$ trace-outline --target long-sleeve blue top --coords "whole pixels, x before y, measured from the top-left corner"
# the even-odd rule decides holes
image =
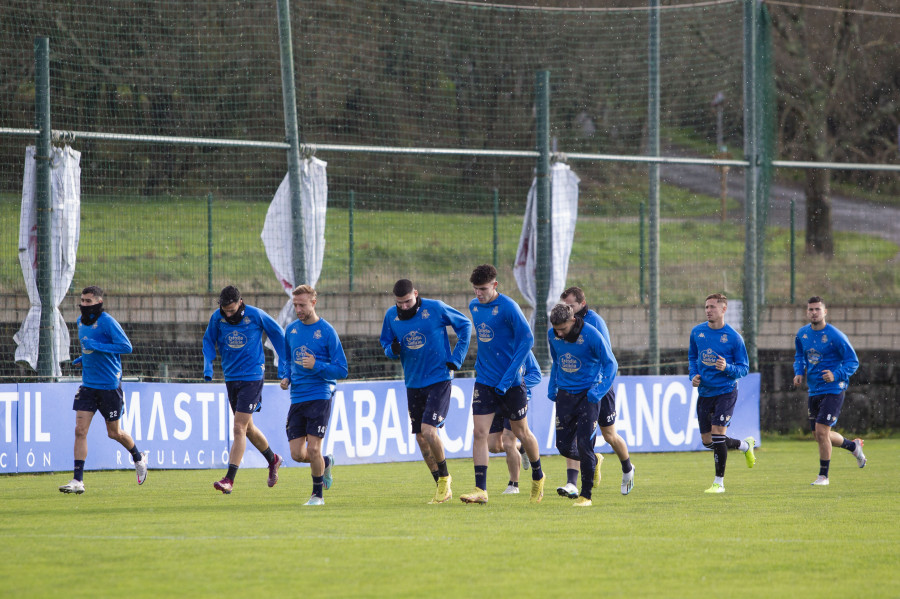
[[[522,368],[524,383],[525,384],[530,396],[530,390],[540,383],[542,379],[542,373],[538,362],[532,351],[529,351],[523,364]]]
[[[495,388],[504,394],[509,388],[522,382],[521,367],[533,346],[534,338],[527,321],[518,305],[508,297],[499,293],[494,300],[482,305],[476,297],[468,305],[473,318],[475,334],[478,344],[476,363],[476,382]]]
[[[712,397],[732,392],[737,388],[737,380],[745,376],[749,369],[749,361],[744,342],[740,334],[727,324],[719,329],[714,329],[706,322],[693,327],[690,335],[689,352],[689,377],[691,381],[698,373],[701,378],[698,394],[703,397]],[[726,368],[722,371],[717,370],[715,364],[720,356],[725,358]]]
[[[401,320],[398,316],[397,306],[393,306],[387,310],[384,318],[380,341],[386,356],[391,359],[401,359],[406,387],[416,389],[452,379],[447,363],[452,362],[458,369],[465,359],[471,338],[472,323],[462,313],[439,300],[421,299],[421,304],[416,314],[408,320]],[[458,337],[455,346],[451,353],[447,326],[452,327]],[[391,344],[396,338],[401,346],[399,357],[392,351]]]
[[[596,404],[610,389],[617,372],[618,364],[607,341],[600,331],[589,324],[585,323],[576,341],[570,342],[556,336],[555,332],[552,328],[548,330],[548,339],[552,361],[550,376],[548,383],[548,398],[554,402],[559,388],[575,394],[588,390],[588,400]]]
[[[132,345],[120,325],[112,316],[103,312],[92,325],[83,325],[80,316],[77,321],[78,334],[82,350],[81,358],[72,362],[82,364],[82,384],[88,388],[104,390],[113,390],[118,388],[122,377],[121,354],[128,354],[132,352]]]
[[[829,323],[821,330],[813,330],[811,325],[806,325],[799,330],[795,339],[795,348],[794,371],[795,375],[806,376],[809,395],[838,394],[847,389],[850,377],[858,370],[859,363],[856,353],[845,334]],[[822,375],[823,370],[830,370],[834,376],[834,381],[828,383],[823,380]]]
[[[205,378],[212,378],[217,349],[220,355],[225,381],[249,381],[262,380],[264,376],[265,353],[263,349],[262,332],[267,334],[279,358],[279,375],[287,370],[281,366],[289,360],[284,352],[284,333],[276,321],[263,311],[253,306],[245,305],[244,316],[240,324],[234,325],[228,324],[217,309],[211,316],[203,339],[204,373]]]
[[[284,342],[284,353],[288,356],[290,369],[291,391],[291,404],[317,400],[330,399],[336,387],[336,380],[345,378],[348,374],[348,364],[339,338],[333,326],[322,318],[309,326],[297,319],[286,328]],[[304,354],[312,354],[315,358],[315,365],[311,370],[301,365]]]

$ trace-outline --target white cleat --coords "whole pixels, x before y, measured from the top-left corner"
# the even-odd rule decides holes
[[[324,505],[324,498],[312,495],[308,501],[303,505],[308,506],[319,506]]]
[[[142,457],[141,461],[135,462],[135,469],[137,480],[138,485],[142,485],[145,481],[147,477],[148,473],[148,462],[149,450],[141,453]]]
[[[571,499],[575,499],[579,496],[579,492],[576,486],[568,482],[565,486],[559,487],[557,488],[557,492],[559,496],[564,497]]]
[[[530,461],[527,455],[528,454],[523,451],[520,452],[521,466],[522,470],[526,471],[530,469]]]
[[[82,494],[85,490],[84,482],[73,479],[68,483],[59,487],[59,491],[64,493],[71,494],[71,493],[78,494]]]
[[[519,487],[511,484],[507,486],[507,487],[501,494],[518,494],[521,492],[520,491]]]
[[[622,479],[621,490],[621,495],[626,495],[630,493],[633,488],[634,484],[634,477],[635,469],[633,464],[631,470],[627,473],[623,473]]]
[[[829,478],[825,476],[819,475],[810,485],[817,486],[825,486],[829,485]]]
[[[856,448],[853,453],[853,454],[857,461],[859,468],[864,468],[867,462],[866,457],[863,452],[863,447],[864,441],[858,438],[853,441],[856,443]]]

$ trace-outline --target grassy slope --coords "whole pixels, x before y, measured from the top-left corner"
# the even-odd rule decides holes
[[[710,453],[634,455],[638,476],[633,494],[625,498],[618,493],[618,468],[608,459],[593,509],[577,510],[553,492],[565,468],[560,457],[544,458],[549,492],[541,505],[529,505],[527,495],[501,496],[506,474],[503,459],[493,458],[489,472],[491,500],[487,506],[425,505],[434,487],[420,462],[338,467],[324,509],[302,507],[310,488],[308,469],[287,468],[275,489],[265,488],[263,470],[244,470],[233,495],[223,496],[210,488],[217,471],[152,471],[144,487],[135,486],[131,472],[88,472],[86,495],[66,497],[55,490],[70,474],[0,477],[0,573],[5,597],[73,596],[285,596],[299,592],[338,597],[457,596],[461,595],[546,597],[565,587],[573,596],[589,594],[616,597],[684,597],[727,592],[742,597],[895,597],[900,543],[897,469],[900,465],[900,438],[872,440],[865,446],[871,463],[862,471],[845,451],[834,454],[831,487],[809,487],[817,471],[817,453],[813,442],[766,438],[756,468],[747,470],[739,453],[730,453],[726,495],[709,497],[701,492],[713,479]],[[472,472],[469,459],[450,462],[456,496],[470,489]]]

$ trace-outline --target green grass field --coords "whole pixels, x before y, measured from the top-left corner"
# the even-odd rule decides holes
[[[702,494],[713,478],[710,453],[635,454],[636,484],[631,496],[620,496],[618,464],[607,458],[593,508],[577,509],[554,492],[565,476],[561,457],[544,457],[548,493],[540,505],[530,505],[527,494],[502,496],[507,471],[501,457],[492,459],[489,474],[490,503],[485,506],[461,504],[425,505],[434,489],[421,462],[335,467],[335,483],[322,508],[303,507],[311,488],[308,468],[285,468],[275,489],[265,487],[265,470],[242,470],[233,494],[225,496],[211,489],[219,471],[152,471],[144,487],[136,486],[132,471],[87,472],[85,495],[63,495],[56,490],[71,474],[0,476],[0,594],[4,597],[210,597],[214,596],[421,597],[527,597],[568,596],[649,597],[897,597],[900,578],[900,438],[872,439],[865,445],[870,464],[861,471],[847,452],[834,452],[830,487],[810,487],[819,465],[814,442],[766,437],[755,468],[748,470],[740,453],[730,453],[724,496]],[[456,496],[471,489],[473,478],[470,459],[450,462]]]

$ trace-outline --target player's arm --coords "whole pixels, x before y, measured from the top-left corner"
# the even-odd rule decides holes
[[[313,370],[324,378],[337,380],[346,378],[348,374],[348,365],[342,345],[336,333],[332,329],[328,343],[328,361],[320,360],[316,360]]]
[[[854,349],[845,334],[841,333],[839,337],[838,352],[841,358],[840,364],[833,370],[833,374],[836,380],[840,381],[847,380],[856,372],[859,366],[859,361]]]
[[[390,359],[399,359],[399,351],[394,351],[395,349],[399,350],[399,341],[396,337],[390,323],[392,319],[390,315],[391,311],[389,309],[385,315],[382,328],[381,335],[379,340],[386,356]]]
[[[694,384],[694,379],[700,374],[698,364],[698,350],[693,333],[691,333],[689,341],[689,350],[688,354],[689,364],[689,378]]]
[[[511,387],[517,378],[521,367],[525,360],[527,353],[530,352],[534,344],[534,338],[530,328],[521,311],[518,307],[514,305],[515,312],[507,316],[507,321],[513,332],[513,338],[516,342],[511,360],[511,363],[505,372],[497,388],[499,392],[504,393]]]
[[[599,360],[600,364],[599,371],[602,377],[596,388],[591,391],[591,396],[596,396],[597,401],[607,394],[612,385],[617,372],[618,366],[617,361],[605,337],[600,333],[596,344],[592,347],[592,351]]]
[[[471,321],[460,312],[441,301],[441,306],[443,310],[443,323],[452,327],[457,336],[457,340],[451,355],[450,362],[458,369],[465,360],[471,339],[472,325]]]
[[[734,343],[733,352],[734,356],[733,363],[727,364],[724,372],[731,378],[736,380],[746,376],[749,371],[749,360],[745,345],[742,338],[739,335],[737,339]]]
[[[289,385],[292,373],[292,349],[290,344],[289,335],[285,334],[282,339],[281,350],[279,353],[279,361],[278,372],[279,376],[282,380],[281,387],[286,390]],[[288,328],[289,330],[291,325],[290,324]]]
[[[279,373],[281,370],[281,364],[289,360],[289,354],[283,354],[284,342],[284,332],[281,326],[270,316],[262,310],[259,310],[259,315],[261,320],[261,324],[278,356],[279,362]]]
[[[793,367],[795,376],[794,377],[793,384],[797,386],[801,385],[806,374],[806,362],[805,355],[799,333],[795,338],[795,353]]]
[[[555,402],[557,397],[558,387],[558,364],[557,355],[553,343],[553,338],[554,332],[551,327],[548,331],[548,337],[550,354],[552,362],[548,381],[548,399]]]
[[[104,319],[105,323],[104,333],[111,339],[108,343],[100,342],[90,338],[82,340],[82,347],[85,349],[113,354],[130,354],[133,350],[132,344],[117,321],[111,318]]]
[[[218,328],[215,321],[218,314],[214,314],[211,318],[204,335],[203,340],[204,372],[204,377],[207,381],[212,380],[213,372],[213,362],[215,361],[217,352],[216,348],[217,346]]]
[[[524,372],[524,376],[523,376],[526,388],[531,389],[540,383],[542,379],[542,373],[539,365],[532,351],[529,351],[523,364]]]

